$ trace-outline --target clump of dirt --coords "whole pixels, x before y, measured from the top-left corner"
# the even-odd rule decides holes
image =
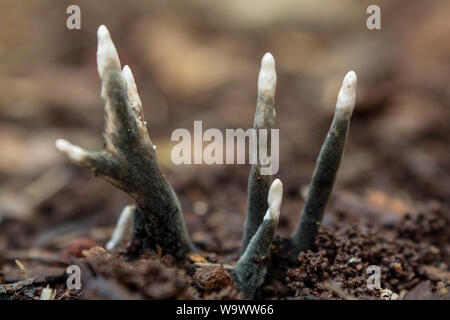
[[[209,267],[207,268],[201,268],[197,270],[194,274],[192,278],[193,284],[200,292],[204,294],[208,294],[214,291],[220,291],[226,287],[234,285],[233,281],[229,273],[225,269],[218,267]]]
[[[395,293],[404,295],[423,281],[432,280],[432,289],[437,290],[439,286],[447,288],[450,279],[446,279],[448,264],[448,242],[450,234],[450,213],[439,210],[433,210],[413,217],[408,215],[390,232],[382,231],[378,227],[367,225],[358,225],[336,228],[332,230],[322,230],[319,234],[316,242],[317,248],[316,252],[309,251],[300,253],[298,257],[300,265],[295,268],[288,269],[285,280],[292,296],[303,298],[315,297],[324,298],[343,298],[339,291],[330,288],[329,281],[344,293],[354,297],[369,298],[377,298],[381,296],[382,290],[369,289],[367,285],[368,276],[374,272],[367,273],[368,267],[374,265],[379,267],[381,272],[380,279],[381,289],[388,289]],[[442,294],[448,292],[441,289]]]
[[[100,247],[96,247],[85,252],[86,260],[96,276],[87,282],[86,286],[87,293],[92,289],[100,289],[106,286],[120,287],[121,298],[136,298],[159,299],[187,299],[192,298],[187,290],[190,280],[185,271],[181,269],[173,267],[171,258],[162,258],[157,255],[148,255],[132,261],[126,261],[125,257],[110,254]],[[111,280],[110,284],[97,281],[99,277]]]
[[[396,231],[399,238],[405,238],[420,244],[422,248],[423,258],[429,262],[440,259],[448,265],[450,265],[450,248],[448,245],[450,242],[450,220],[449,213],[438,207],[434,210],[432,214],[421,213],[414,217],[410,215],[405,216],[402,222],[397,225]]]
[[[300,267],[293,269],[289,269],[287,273],[287,287],[295,292],[294,296],[320,296],[324,288],[319,285],[324,280],[329,278],[328,272],[326,271],[329,265],[329,262],[324,250],[316,253],[309,251],[300,253],[298,259],[300,262]]]

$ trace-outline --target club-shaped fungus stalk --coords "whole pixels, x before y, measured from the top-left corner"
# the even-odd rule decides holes
[[[271,141],[270,130],[273,129],[276,115],[274,105],[277,76],[276,74],[274,57],[270,53],[266,53],[262,58],[258,81],[258,95],[256,109],[254,119],[254,128],[258,130],[263,129],[267,129],[267,135],[261,135],[257,134],[257,141],[256,164],[251,165],[248,181],[248,191],[247,208],[241,252],[244,252],[254,234],[258,230],[268,206],[266,201],[272,177],[271,175],[263,175],[260,170],[261,166],[261,161],[259,153],[260,148],[265,146],[266,150],[271,150]]]
[[[171,253],[175,258],[182,259],[189,252],[195,249],[188,235],[183,215],[178,198],[158,166],[154,146],[148,134],[141,103],[132,72],[127,65],[122,71],[117,52],[106,26],[100,26],[97,33],[98,39],[97,62],[98,71],[102,82],[102,97],[105,103],[104,149],[99,152],[89,152],[64,140],[58,140],[55,147],[64,154],[72,161],[89,169],[124,191],[136,200],[135,221],[143,225],[135,225],[139,232],[134,232],[135,240],[143,249],[152,249],[161,248],[164,254]]]
[[[254,298],[257,290],[264,282],[267,271],[268,258],[275,233],[277,229],[283,193],[283,186],[280,180],[276,179],[272,184],[269,190],[267,199],[268,205],[267,211],[258,229],[251,239],[246,249],[238,261],[234,269],[234,279],[240,291],[248,298]]]
[[[291,239],[294,255],[299,252],[311,249],[313,248],[317,232],[322,220],[327,203],[330,196],[335,179],[341,160],[343,154],[348,132],[351,117],[355,103],[357,78],[355,72],[351,71],[345,75],[337,100],[335,111],[334,118],[317,160],[315,169],[313,174],[305,204],[302,210],[299,224]]]

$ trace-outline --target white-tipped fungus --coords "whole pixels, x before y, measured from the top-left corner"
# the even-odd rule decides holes
[[[267,173],[272,169],[263,165],[266,160],[259,153],[257,156],[257,163],[251,166],[248,183],[248,189],[247,208],[241,250],[243,252],[258,229],[268,209],[267,200],[270,187],[272,180],[272,173]],[[274,57],[270,53],[266,53],[261,60],[261,66],[258,79],[258,97],[257,101],[253,127],[258,130],[264,129],[269,132],[274,129],[276,113],[274,105],[275,101],[275,91],[277,79]],[[271,149],[272,145],[272,137],[271,133],[266,136],[260,135],[257,140],[258,146],[258,151],[261,148]]]
[[[182,259],[187,253],[195,250],[187,231],[181,207],[178,198],[159,167],[154,153],[154,147],[149,136],[143,116],[140,99],[137,93],[133,75],[129,67],[120,68],[119,57],[108,30],[105,26],[100,26],[97,33],[98,41],[97,58],[98,70],[102,84],[101,94],[105,105],[105,124],[103,134],[104,146],[103,150],[96,152],[86,151],[63,140],[59,140],[56,144],[57,149],[67,156],[74,162],[87,168],[133,197],[137,204],[135,211],[136,224],[133,233],[136,246],[136,250],[161,249],[166,253],[171,254],[178,259]],[[108,247],[113,247],[125,229],[119,220],[118,230]],[[154,228],[158,228],[158,232],[153,232]],[[127,221],[122,224],[127,225]]]
[[[296,254],[301,251],[310,250],[314,246],[315,238],[323,217],[335,180],[340,164],[344,150],[349,128],[351,116],[355,105],[356,95],[356,88],[357,78],[355,72],[351,71],[345,75],[337,100],[335,115],[327,136],[323,144],[317,160],[312,179],[309,187],[309,191],[301,215],[300,222],[296,231],[292,234],[291,242],[293,249],[293,260],[297,259]]]
[[[103,24],[98,30],[97,68],[102,81],[102,96],[105,101],[106,120],[104,134],[105,148],[100,152],[89,152],[63,139],[56,140],[56,148],[74,162],[85,166],[132,196],[138,204],[124,207],[110,241],[105,245],[108,250],[114,249],[133,233],[133,240],[139,250],[147,249],[161,250],[182,261],[188,253],[196,250],[188,234],[178,198],[158,166],[155,155],[156,146],[151,143],[142,112],[142,105],[131,69],[127,65],[121,70],[119,57],[107,28]],[[234,268],[234,278],[239,289],[248,298],[254,298],[265,280],[272,245],[277,229],[283,193],[283,184],[278,178],[271,184],[272,176],[261,174],[260,167],[262,161],[259,157],[257,163],[251,166],[248,188],[248,204],[241,257]],[[318,158],[298,227],[290,240],[289,256],[297,263],[297,252],[312,249],[333,186],[343,153],[351,116],[355,105],[357,76],[351,71],[345,75],[337,100],[335,116]],[[254,121],[254,129],[273,130],[275,121],[275,110],[274,106],[277,77],[274,58],[269,52],[262,57],[258,81],[258,97]],[[41,299],[54,297],[54,291],[48,287],[42,291]],[[272,140],[258,137],[258,146],[270,147]],[[207,210],[194,210],[202,215]]]

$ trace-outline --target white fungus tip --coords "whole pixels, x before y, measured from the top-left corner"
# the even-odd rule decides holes
[[[280,179],[275,179],[277,180],[274,180],[269,190],[268,197],[268,201],[269,207],[264,218],[265,220],[272,219],[278,219],[282,202],[283,190],[283,185]]]
[[[137,91],[137,87],[134,78],[133,74],[131,70],[128,65],[125,65],[122,71],[122,75],[123,75],[126,81],[127,85],[127,94],[129,99],[133,106],[141,107],[142,105],[140,98]]]
[[[349,86],[356,86],[357,78],[356,73],[353,71],[349,71],[344,78],[344,83],[345,83]]]
[[[277,79],[274,57],[270,53],[266,53],[263,57],[261,61],[261,66],[258,79],[258,91],[259,95],[273,98],[275,95],[275,90]]]
[[[343,80],[341,88],[338,97],[336,105],[337,110],[346,112],[351,114],[354,108],[355,103],[356,99],[356,95],[357,77],[355,71],[351,71],[346,74]]]
[[[122,73],[126,74],[130,74],[133,78],[133,75],[129,66],[127,65],[125,65],[122,70]]]
[[[107,28],[103,25],[101,25],[98,30],[97,35],[98,40],[97,57],[97,66],[100,77],[103,75],[107,67],[112,66],[120,68],[120,62],[117,51],[113,43],[109,32]]]
[[[109,31],[105,25],[100,25],[102,26],[99,26],[97,33],[98,38],[106,36],[109,36]]]
[[[269,52],[267,52],[263,57],[261,63],[262,68],[275,68],[275,61],[273,55]]]
[[[72,144],[66,140],[62,139],[58,139],[55,143],[56,149],[65,155],[71,160],[75,162],[80,162],[84,160],[87,154],[85,150],[84,150],[80,147]]]
[[[135,205],[130,205],[123,208],[118,220],[114,231],[111,238],[106,245],[106,248],[109,252],[125,241],[130,235],[132,231],[134,213],[135,209]]]

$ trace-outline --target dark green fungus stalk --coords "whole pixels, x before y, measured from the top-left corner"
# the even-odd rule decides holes
[[[139,232],[134,232],[135,239],[143,249],[152,249],[161,248],[163,252],[171,254],[175,257],[181,259],[194,248],[188,234],[179,201],[174,191],[162,173],[157,163],[155,148],[148,134],[143,115],[142,106],[130,68],[126,66],[121,70],[118,54],[106,26],[101,26],[98,30],[98,43],[97,58],[98,70],[102,83],[102,97],[105,103],[105,125],[103,136],[105,145],[103,150],[99,152],[89,152],[64,140],[56,140],[56,147],[72,161],[86,167],[130,195],[136,200],[138,209],[135,210],[135,220],[140,222],[134,224]]]
[[[349,127],[351,117],[355,103],[357,78],[355,72],[349,71],[344,79],[337,100],[334,118],[317,160],[316,165],[309,188],[308,195],[304,206],[302,210],[300,222],[297,229],[292,236],[291,241],[295,258],[297,253],[303,251],[308,250],[313,248],[317,232],[322,220],[327,203],[330,196],[335,179],[341,160],[343,154]]]
[[[266,53],[262,59],[258,82],[258,93],[257,104],[254,119],[254,128],[258,130],[261,129],[266,129],[267,135],[256,135],[257,143],[256,154],[254,154],[256,161],[251,167],[248,182],[248,191],[247,208],[241,252],[244,252],[249,243],[262,221],[268,206],[266,201],[270,184],[272,180],[272,176],[261,171],[262,164],[259,152],[262,147],[271,150],[271,139],[270,130],[273,129],[275,120],[275,110],[274,105],[276,81],[275,61],[273,57],[270,53]]]
[[[272,242],[277,229],[283,192],[283,186],[280,180],[276,179],[272,184],[269,191],[267,200],[268,204],[268,208],[266,213],[256,232],[251,239],[246,249],[235,266],[234,271],[234,279],[240,291],[248,298],[254,298],[258,290],[265,281],[268,265],[268,259]]]

